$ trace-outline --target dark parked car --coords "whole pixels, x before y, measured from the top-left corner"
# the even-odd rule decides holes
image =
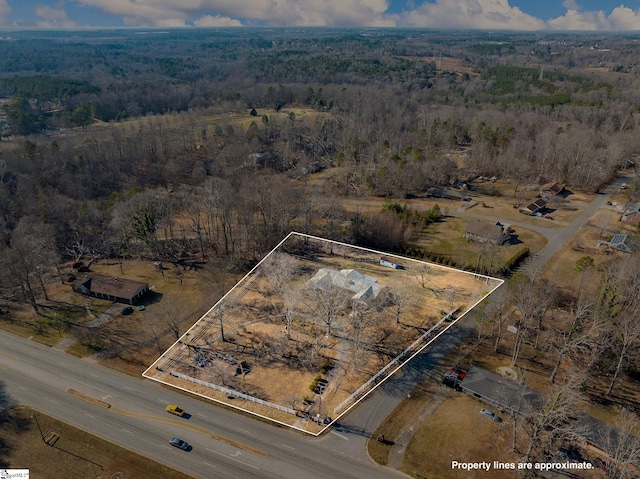
[[[190,446],[187,442],[183,440],[176,437],[172,437],[169,442],[171,445],[178,448],[186,451],[189,450]]]
[[[132,307],[126,307],[122,309],[121,312],[122,315],[129,315],[133,313],[134,311]]]

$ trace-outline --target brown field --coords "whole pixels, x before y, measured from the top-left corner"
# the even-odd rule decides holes
[[[380,254],[293,234],[280,248],[203,317],[144,374],[148,377],[165,382],[314,433],[317,429],[311,421],[304,421],[289,413],[276,412],[272,409],[216,390],[211,387],[170,375],[177,373],[211,384],[242,392],[268,402],[312,415],[334,416],[334,409],[351,394],[442,318],[444,312],[457,309],[465,311],[491,291],[500,281],[432,265],[423,271],[424,263],[407,260],[401,262],[407,269],[394,269],[379,265]],[[394,302],[380,300],[365,314],[366,324],[359,334],[354,325],[354,306],[346,307],[338,313],[331,325],[331,330],[314,316],[314,290],[306,285],[321,267],[340,271],[354,269],[362,274],[375,277],[386,293],[402,294],[409,302],[398,321]],[[298,299],[288,335],[283,315],[286,300],[281,291],[291,291]],[[277,289],[279,264],[293,263],[285,288]],[[327,382],[323,394],[316,394],[309,386],[317,376]],[[361,339],[356,345],[355,336]]]
[[[44,414],[25,407],[9,410],[0,423],[0,431],[3,447],[0,451],[0,459],[2,466],[16,469],[29,469],[30,477],[41,478],[108,479],[114,477],[125,479],[187,479],[191,477],[152,460],[138,455],[128,450],[54,419]],[[60,437],[52,447],[43,442],[40,429],[44,435],[51,431]]]

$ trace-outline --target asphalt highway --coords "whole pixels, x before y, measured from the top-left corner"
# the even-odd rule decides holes
[[[346,431],[330,433],[323,438],[313,438],[241,415],[163,387],[151,381],[134,378],[27,340],[4,333],[0,336],[0,377],[4,387],[14,401],[25,404],[75,426],[199,478],[371,478],[404,477],[395,471],[375,465],[364,453],[364,436]],[[164,409],[169,403],[180,404],[191,416],[186,419],[169,415]],[[172,447],[167,443],[172,436],[178,436],[194,446],[188,453]],[[66,443],[62,437],[57,445],[64,448]],[[86,459],[99,463],[99,457]],[[350,446],[351,441],[358,442],[357,446]]]

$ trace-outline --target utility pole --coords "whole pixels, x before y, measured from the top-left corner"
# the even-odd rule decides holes
[[[45,438],[40,425],[39,423],[36,415],[35,412],[32,412],[32,417],[34,418],[41,436],[42,440],[46,443]]]

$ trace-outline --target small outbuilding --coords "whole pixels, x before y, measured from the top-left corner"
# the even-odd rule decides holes
[[[380,265],[383,266],[395,269],[402,269],[402,267],[397,260],[387,257],[381,257],[380,260]]]
[[[76,281],[72,285],[73,291],[90,296],[110,301],[128,304],[132,305],[136,302],[149,291],[149,284],[142,282],[100,274],[92,274],[84,279]]]

